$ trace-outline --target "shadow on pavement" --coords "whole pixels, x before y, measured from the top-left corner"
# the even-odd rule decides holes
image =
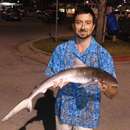
[[[24,126],[19,129],[20,130],[26,130],[27,125],[35,121],[42,121],[42,122],[44,126],[45,130],[56,130],[55,122],[55,118],[54,107],[55,99],[53,95],[53,92],[50,90],[48,90],[45,94],[45,96],[41,98],[39,98],[35,105],[34,109],[37,111],[37,116],[34,117],[25,123]]]

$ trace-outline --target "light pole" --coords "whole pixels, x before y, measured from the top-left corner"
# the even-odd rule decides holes
[[[58,7],[59,3],[58,0],[56,0],[56,19],[55,23],[56,21],[55,26],[55,37],[57,43],[57,41],[58,29]]]

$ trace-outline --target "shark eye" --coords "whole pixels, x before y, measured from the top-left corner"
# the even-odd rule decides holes
[[[93,77],[92,79],[92,83],[93,82],[97,81],[97,79]]]
[[[106,84],[104,80],[102,80],[98,81],[102,84]]]

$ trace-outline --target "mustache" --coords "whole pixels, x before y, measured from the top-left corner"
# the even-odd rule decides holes
[[[87,30],[83,29],[78,30],[81,32],[87,32]]]

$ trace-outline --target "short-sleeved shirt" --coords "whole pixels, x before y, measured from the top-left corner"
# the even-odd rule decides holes
[[[83,84],[69,83],[61,89],[59,91],[56,98],[55,109],[55,113],[58,117],[61,123],[88,128],[95,128],[99,125],[100,113],[100,105],[101,93],[98,84],[90,84],[92,85]],[[112,58],[108,51],[99,44],[96,41],[92,36],[92,38],[90,44],[90,46],[82,53],[79,52],[76,46],[76,39],[74,36],[73,38],[69,40],[58,45],[54,51],[51,57],[47,67],[45,71],[45,74],[50,77],[61,71],[77,66],[84,65],[92,67],[99,68],[115,76],[115,70]]]

